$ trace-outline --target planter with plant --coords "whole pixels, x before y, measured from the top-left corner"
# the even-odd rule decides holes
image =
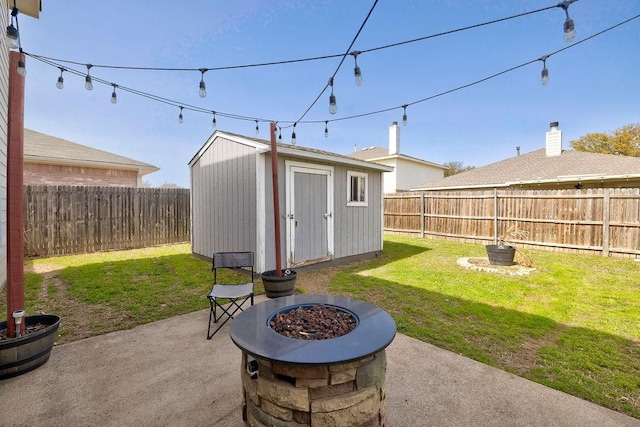
[[[497,244],[485,245],[490,265],[510,266],[515,264],[514,259],[517,251],[522,257],[524,266],[532,266],[532,263],[530,259],[520,251],[508,243],[514,239],[523,239],[528,236],[528,232],[517,227],[517,225],[510,225],[497,239]]]

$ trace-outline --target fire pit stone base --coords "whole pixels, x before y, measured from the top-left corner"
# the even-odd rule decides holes
[[[316,365],[304,366],[279,363],[249,356],[243,350],[242,361],[242,382],[244,397],[243,416],[248,426],[278,426],[321,425],[364,426],[369,427],[384,426],[386,418],[386,398],[384,385],[386,372],[386,353],[383,349],[377,353],[355,361],[329,365]],[[248,372],[247,363],[254,359],[258,366],[257,375]]]

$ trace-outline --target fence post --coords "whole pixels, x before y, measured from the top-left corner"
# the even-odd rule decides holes
[[[421,192],[421,206],[420,210],[421,214],[420,222],[421,238],[425,237],[425,191]]]
[[[602,245],[602,256],[609,256],[610,236],[610,189],[605,187],[603,195],[603,227],[602,234],[603,232]]]
[[[494,245],[498,245],[498,192],[497,188],[494,188]]]

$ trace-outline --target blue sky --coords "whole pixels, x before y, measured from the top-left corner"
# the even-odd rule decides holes
[[[178,2],[161,0],[93,2],[74,0],[45,0],[39,21],[22,14],[19,18],[22,46],[27,53],[82,63],[139,67],[208,68],[277,61],[345,53],[374,1],[219,0]],[[547,61],[549,85],[540,85],[541,62],[536,62],[483,83],[408,107],[408,125],[401,130],[401,153],[438,163],[461,161],[465,165],[480,166],[514,156],[519,145],[523,154],[543,147],[550,121],[560,121],[564,148],[569,148],[569,141],[590,132],[608,132],[626,124],[640,122],[640,54],[640,18],[553,56]],[[326,91],[304,119],[323,123],[296,125],[297,144],[344,154],[370,146],[388,146],[388,126],[402,119],[402,108],[362,118],[332,121],[344,117],[401,106],[484,78],[568,46],[563,37],[564,11],[555,9],[467,31],[359,55],[358,60],[365,82],[360,88],[354,84],[352,56],[348,56],[333,82],[339,113],[330,116]],[[212,115],[185,110],[183,124],[178,123],[179,108],[120,91],[115,105],[109,101],[113,87],[95,83],[93,92],[84,89],[84,78],[65,72],[64,90],[55,87],[60,70],[27,57],[25,127],[155,165],[161,170],[144,178],[154,186],[168,183],[189,187],[188,162],[212,133]],[[206,72],[207,98],[198,97],[199,72],[143,71],[92,68],[91,75],[119,85],[213,111],[286,122],[298,120],[324,87],[340,62],[338,58],[296,64]],[[555,5],[557,0],[380,0],[352,49],[363,50],[451,30]],[[580,40],[640,13],[640,0],[607,1],[580,0],[568,7]],[[255,137],[255,122],[216,117],[218,129]],[[261,122],[259,136],[268,140],[268,123]],[[291,128],[283,129],[283,142],[290,142]],[[329,138],[323,138],[324,120],[329,120]],[[84,66],[66,65],[84,72]]]

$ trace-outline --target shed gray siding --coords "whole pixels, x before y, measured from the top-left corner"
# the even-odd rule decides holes
[[[192,217],[192,251],[210,258],[215,251],[256,251],[256,148],[218,137],[191,167]]]
[[[253,251],[256,255],[256,271],[275,270],[274,217],[270,145],[264,141],[217,131],[203,146],[190,162],[192,197],[192,252],[210,258],[215,251]],[[301,261],[295,260],[295,266],[327,258],[313,258],[317,254],[322,253],[324,248],[313,247],[307,240],[334,236],[329,240],[327,249],[333,259],[362,255],[382,250],[382,172],[389,169],[378,165],[368,167],[367,163],[331,153],[279,144],[278,159],[279,202],[281,224],[280,237],[283,268],[292,267],[286,263],[291,260],[287,224],[299,218],[289,219],[292,201],[287,199],[292,190],[297,192],[297,206],[301,197],[318,197],[313,192],[322,191],[321,186],[314,190],[301,191],[289,187],[288,164],[302,175],[309,169],[331,171],[324,176],[331,176],[328,206],[316,205],[315,210],[331,210],[332,215],[321,231],[314,229],[323,226],[316,224],[299,235],[308,242],[296,242],[296,256],[300,254]],[[368,206],[347,206],[348,171],[367,173]],[[309,219],[315,221],[319,216],[310,214]]]
[[[382,250],[382,173],[378,171],[341,165],[336,165],[334,170],[335,174],[334,181],[334,258],[340,258]],[[363,172],[368,174],[367,184],[368,188],[368,206],[347,206],[347,171]]]

